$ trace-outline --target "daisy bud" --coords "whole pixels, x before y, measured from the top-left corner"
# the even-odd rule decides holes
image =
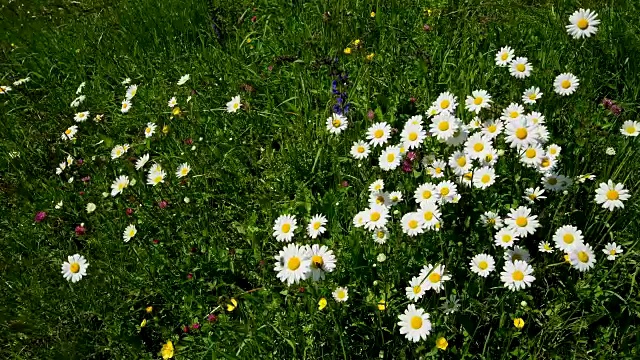
[[[38,223],[42,221],[46,218],[47,214],[46,212],[42,211],[40,211],[35,215],[34,220],[37,224]]]

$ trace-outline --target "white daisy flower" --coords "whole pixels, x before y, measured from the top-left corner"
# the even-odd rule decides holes
[[[539,187],[534,188],[529,188],[525,189],[525,194],[522,198],[526,200],[531,204],[535,203],[536,200],[539,200],[546,199],[546,196],[543,195],[545,191],[544,189],[540,189]]]
[[[337,287],[332,294],[336,302],[346,302],[348,299],[348,289],[345,287]]]
[[[536,125],[530,124],[525,120],[527,119],[520,119],[511,121],[507,123],[505,130],[506,137],[505,140],[512,148],[524,148],[536,144],[538,140],[536,132]]]
[[[534,104],[538,101],[537,100],[541,98],[543,94],[538,87],[533,86],[525,90],[523,94],[522,99],[525,104]]]
[[[293,244],[287,244],[275,257],[276,261],[274,269],[277,273],[277,276],[279,280],[290,285],[297,283],[308,278],[310,274],[311,261],[308,249],[304,246]]]
[[[432,118],[432,122],[430,126],[430,133],[434,136],[439,140],[444,141],[454,136],[454,134],[458,128],[458,123],[453,115],[447,112],[444,112],[437,115]]]
[[[114,197],[119,194],[122,193],[123,189],[127,188],[129,185],[129,180],[128,176],[124,175],[122,175],[117,178],[114,181],[111,186],[111,196]]]
[[[410,126],[422,126],[423,124],[422,118],[423,119],[422,115],[414,115],[408,119],[405,125],[405,127]]]
[[[75,108],[76,108],[83,103],[82,102],[86,99],[86,97],[85,95],[81,95],[74,99],[70,105],[70,107]]]
[[[168,107],[173,108],[177,105],[177,100],[175,96],[171,98],[168,102]]]
[[[514,57],[514,52],[512,48],[508,46],[504,46],[506,47],[503,47],[496,53],[495,60],[497,66],[506,67],[511,62]]]
[[[550,244],[546,241],[543,241],[539,243],[538,251],[545,253],[551,253],[554,251]]]
[[[367,212],[365,219],[365,223],[364,227],[368,230],[372,230],[380,228],[384,228],[388,220],[389,215],[387,206],[381,205],[377,205],[377,204],[370,207]]]
[[[497,137],[497,136],[501,134],[504,127],[503,122],[500,120],[490,120],[488,121],[483,123],[482,126],[481,132],[485,137],[489,139],[493,139]]]
[[[78,254],[72,256],[68,256],[67,261],[62,264],[61,272],[66,280],[74,283],[77,282],[87,275],[87,268],[89,265],[84,257]]]
[[[486,152],[484,156],[481,160],[481,166],[493,168],[495,165],[499,157],[498,152],[495,148],[492,148]]]
[[[510,105],[506,107],[503,111],[500,119],[506,122],[506,124],[513,120],[517,120],[524,116],[524,114],[525,110],[523,106],[517,103],[510,103]]]
[[[122,101],[121,106],[121,111],[123,114],[128,113],[132,105],[130,101],[125,99],[125,100]]]
[[[78,130],[78,128],[75,124],[67,129],[66,129],[61,136],[61,139],[66,140],[74,140],[75,138],[75,136]]]
[[[323,234],[326,230],[325,226],[328,221],[325,216],[320,214],[315,214],[311,219],[307,227],[307,234],[313,239],[317,238],[319,235]]]
[[[85,88],[86,82],[82,82],[79,86],[76,91],[76,95],[80,94],[81,93],[82,93],[84,86]]]
[[[403,314],[399,315],[399,322],[397,323],[400,328],[400,334],[405,336],[409,341],[418,342],[421,340],[426,340],[426,338],[431,332],[432,327],[431,322],[429,319],[429,314],[424,312],[424,310],[419,308],[417,310],[414,304],[409,304],[407,308]]]
[[[521,206],[516,209],[510,209],[510,212],[505,220],[505,226],[513,230],[521,237],[525,237],[531,234],[534,234],[537,228],[541,226],[537,219],[537,215],[531,215],[531,211],[528,207]]]
[[[326,123],[327,130],[332,134],[338,135],[347,128],[348,124],[347,118],[342,115],[335,113],[333,113],[331,117],[327,118]]]
[[[188,74],[184,74],[186,75],[181,76],[177,83],[178,86],[184,85],[190,78],[190,75]]]
[[[355,141],[352,146],[350,153],[352,157],[358,160],[364,159],[368,157],[370,153],[370,149],[369,144],[363,141]]]
[[[144,166],[148,161],[150,157],[151,156],[147,153],[138,159],[135,164],[135,169],[138,170],[139,170],[144,167]]]
[[[433,105],[438,111],[438,113],[447,112],[453,114],[457,106],[457,97],[447,91],[440,94],[436,100]]]
[[[555,78],[553,84],[555,92],[560,95],[565,96],[572,94],[575,92],[579,85],[579,79],[571,73],[562,73]]]
[[[401,162],[401,158],[400,149],[396,146],[389,146],[380,153],[379,160],[379,165],[382,170],[387,171],[393,170],[399,166]]]
[[[436,189],[435,190],[438,195],[439,193],[439,202],[444,204],[445,203],[453,202],[454,197],[458,194],[457,191],[457,185],[450,181],[446,180],[436,185]]]
[[[469,137],[465,143],[465,151],[470,159],[475,159],[482,160],[486,155],[486,153],[492,149],[491,141],[486,137],[480,133],[476,133]]]
[[[505,262],[501,276],[501,281],[505,284],[503,285],[513,291],[520,290],[530,286],[533,281],[535,281],[535,277],[531,275],[533,272],[533,268],[525,262],[520,260],[516,260],[512,262],[510,261]]]
[[[451,168],[455,174],[460,176],[469,171],[473,165],[471,160],[466,154],[466,153],[460,150],[456,150],[450,157],[448,163]]]
[[[543,174],[547,174],[553,171],[558,163],[558,161],[556,157],[551,156],[547,153],[545,153],[545,155],[541,157],[539,162],[537,164],[537,171]]]
[[[492,100],[490,95],[484,90],[474,90],[471,96],[467,96],[465,102],[465,106],[467,110],[471,112],[478,113],[484,108],[490,108]]]
[[[388,239],[388,230],[385,228],[379,228],[381,229],[376,229],[373,235],[373,239],[376,243],[381,245],[385,244],[387,239]]]
[[[228,102],[226,104],[226,111],[229,113],[234,113],[238,111],[241,106],[241,100],[240,95],[236,95]]]
[[[137,233],[137,230],[135,226],[136,225],[130,224],[125,229],[123,233],[123,239],[125,243],[130,241]]]
[[[495,229],[500,229],[503,225],[503,221],[500,217],[499,214],[491,211],[486,211],[486,212],[482,214],[480,218],[480,222],[485,226],[489,227],[493,227]]]
[[[157,125],[156,124],[152,122],[148,122],[146,127],[145,128],[144,133],[146,138],[152,137],[157,127]]]
[[[369,127],[366,133],[366,136],[369,141],[370,145],[375,146],[373,147],[381,146],[387,143],[391,133],[391,129],[390,125],[385,122],[381,122],[373,124]]]
[[[154,171],[153,172],[153,167],[152,167],[147,176],[147,184],[150,185],[155,186],[160,183],[164,183],[164,180],[166,176],[166,172],[164,170]]]
[[[403,198],[403,196],[401,192],[399,191],[394,191],[390,193],[389,194],[389,200],[391,201],[391,205],[394,205],[399,203]]]
[[[118,158],[125,154],[126,151],[122,145],[116,145],[111,151],[111,158],[114,159]]]
[[[636,137],[640,132],[640,122],[636,121],[628,120],[623,123],[623,124],[620,130],[621,134],[625,136]]]
[[[369,194],[369,205],[371,206],[375,204],[382,205],[389,207],[392,205],[390,198],[388,193],[381,191],[377,191],[379,192],[373,192]]]
[[[418,125],[411,125],[405,126],[401,134],[401,139],[405,147],[409,149],[415,149],[419,148],[426,137],[426,133],[422,126]]]
[[[408,300],[411,301],[416,302],[423,297],[426,291],[425,282],[421,277],[413,277],[409,283],[409,285],[405,289],[405,293]]]
[[[624,252],[621,246],[616,244],[615,242],[612,243],[608,243],[602,251],[607,255],[607,259],[610,260],[615,260],[618,255]]]
[[[191,170],[191,168],[188,163],[184,163],[180,165],[179,165],[175,173],[176,177],[181,178],[187,176]]]
[[[83,112],[79,112],[75,114],[74,119],[77,122],[84,122],[89,116],[89,111],[85,111]]]
[[[432,105],[432,106],[428,108],[427,112],[424,114],[428,117],[432,117],[438,114],[439,112],[439,107],[437,106]]]
[[[472,183],[473,173],[474,169],[472,168],[468,171],[470,172],[465,173],[457,178],[458,183],[466,187],[472,187]]]
[[[138,86],[134,84],[128,87],[126,91],[125,98],[128,100],[130,100],[136,95]]]
[[[383,191],[384,189],[384,180],[382,179],[377,179],[369,185],[368,189],[370,193],[379,192]]]
[[[437,294],[444,288],[443,282],[451,279],[451,277],[445,273],[445,265],[438,265],[434,266],[430,264],[424,266],[421,270],[419,277],[424,279],[424,285],[427,290],[434,290]]]
[[[9,86],[0,86],[0,94],[5,94],[11,91],[13,89]]]
[[[509,63],[509,71],[511,75],[519,79],[523,79],[530,76],[532,69],[531,65],[526,57],[517,57]]]
[[[541,181],[545,189],[551,191],[556,192],[561,191],[565,189],[571,185],[571,180],[562,175],[549,172],[544,175]]]
[[[598,189],[596,189],[595,202],[598,204],[602,204],[602,207],[611,211],[617,208],[624,208],[623,200],[624,202],[630,198],[629,191],[625,189],[623,184],[619,183],[613,183],[611,179],[606,183],[600,183]]]
[[[507,228],[502,228],[496,233],[494,237],[494,241],[495,245],[504,248],[509,248],[514,245],[515,241],[519,239],[518,235],[513,229]]]
[[[556,248],[565,253],[567,253],[574,247],[583,243],[583,237],[582,232],[575,227],[570,225],[566,225],[557,229],[553,236],[553,240]]]
[[[454,132],[452,136],[443,141],[442,139],[438,141],[443,142],[450,146],[457,146],[462,144],[468,139],[469,131],[465,128],[461,122],[454,118],[454,122],[458,128]]]
[[[427,174],[433,178],[441,178],[445,176],[444,171],[446,170],[446,166],[447,164],[443,161],[439,160],[435,160],[427,169]]]
[[[590,245],[585,243],[574,246],[569,252],[569,260],[572,266],[578,270],[584,272],[594,267],[596,262],[595,256],[592,249]]]
[[[585,183],[586,181],[590,181],[595,179],[595,175],[591,174],[583,174],[576,177],[576,181],[580,182],[581,183]]]
[[[411,212],[404,215],[401,220],[402,228],[403,232],[408,235],[412,237],[422,233],[424,225],[422,218],[418,212]]]
[[[573,13],[569,18],[570,24],[565,26],[569,35],[573,36],[574,39],[579,39],[583,37],[589,37],[597,32],[597,27],[600,23],[600,20],[597,19],[597,14],[589,9],[585,10],[581,8]]]
[[[529,262],[530,258],[530,255],[528,251],[524,248],[517,246],[515,246],[511,249],[507,249],[504,255],[504,259],[509,262],[512,262],[518,260],[522,261]]]
[[[439,193],[436,192],[436,186],[431,183],[424,183],[417,188],[414,193],[414,198],[418,204],[430,202],[436,202],[439,198]]]
[[[534,167],[534,168],[538,167],[546,153],[539,144],[534,144],[527,147],[523,147],[520,153],[520,161],[524,164],[530,167]]]
[[[275,220],[274,225],[272,229],[274,230],[273,235],[277,241],[284,242],[290,242],[294,236],[294,232],[297,228],[297,221],[293,215],[281,215]]]
[[[441,212],[440,212],[437,204],[433,202],[425,202],[427,203],[422,203],[420,207],[417,212],[422,220],[422,224],[424,228],[430,230],[435,228],[440,221],[441,216]]]
[[[366,224],[366,220],[368,215],[367,209],[359,212],[354,216],[353,221],[353,225],[357,228],[362,227]]]
[[[494,169],[491,167],[484,166],[475,170],[473,175],[473,179],[472,179],[474,187],[482,189],[485,189],[494,184],[496,180],[497,176]]]
[[[313,281],[325,280],[325,273],[333,272],[336,267],[336,258],[332,250],[329,250],[327,246],[323,245],[313,244],[312,246],[308,247],[306,256],[311,260],[309,270],[310,268],[310,276]]]
[[[493,257],[489,255],[485,254],[479,254],[474,256],[471,260],[469,264],[471,271],[477,274],[482,277],[487,277],[495,268],[495,261]]]

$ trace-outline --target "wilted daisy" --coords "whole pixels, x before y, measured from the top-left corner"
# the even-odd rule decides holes
[[[626,201],[630,196],[628,190],[625,189],[623,184],[619,183],[613,183],[611,179],[606,183],[600,183],[598,188],[596,191],[595,200],[597,204],[602,204],[602,207],[611,211],[617,208],[624,208],[623,201]]]
[[[537,100],[541,98],[543,94],[538,87],[533,86],[528,89],[524,91],[522,98],[522,99],[525,104],[535,104]]]
[[[453,113],[457,106],[457,97],[449,92],[442,92],[434,102],[433,105],[438,111],[439,113],[446,112]]]
[[[426,137],[426,133],[422,126],[418,125],[410,125],[404,127],[403,131],[401,132],[401,136],[402,142],[406,148],[411,149],[416,149],[420,147],[422,142]]]
[[[123,233],[123,238],[124,242],[128,242],[136,235],[137,231],[137,230],[135,226],[136,225],[130,224],[125,229]]]
[[[531,204],[532,204],[537,200],[545,199],[547,197],[543,195],[545,191],[545,190],[538,187],[534,188],[527,188],[523,197],[526,200]]]
[[[626,120],[623,124],[620,130],[621,134],[628,136],[637,137],[640,132],[640,122],[630,120]]]
[[[389,146],[380,153],[379,160],[379,165],[382,170],[387,171],[393,170],[399,166],[401,162],[401,158],[400,149],[396,146]]]
[[[471,96],[467,96],[465,102],[465,106],[468,111],[478,113],[484,108],[490,108],[492,100],[490,95],[484,90],[474,90]]]
[[[334,298],[336,302],[346,302],[348,299],[348,289],[345,287],[338,287],[331,293]]]
[[[495,229],[500,229],[503,225],[503,221],[500,217],[499,214],[491,211],[486,211],[486,212],[482,214],[480,218],[480,222],[484,225],[488,227],[492,227]]]
[[[348,124],[347,118],[342,115],[335,113],[333,113],[331,117],[327,118],[326,123],[327,130],[332,134],[336,134],[337,135],[347,128]]]
[[[111,196],[115,196],[121,193],[129,184],[129,180],[128,176],[124,175],[122,175],[117,178],[114,181],[111,186]]]
[[[235,113],[240,108],[241,104],[241,102],[240,95],[235,95],[230,101],[226,103],[226,111],[229,113]]]
[[[615,260],[618,255],[624,252],[621,246],[616,244],[615,242],[612,243],[608,243],[602,251],[607,255],[607,259],[610,260]]]
[[[616,150],[612,147],[607,147],[605,151],[605,154],[611,156],[615,156],[616,154]]]
[[[572,266],[578,270],[584,272],[594,267],[596,261],[595,256],[592,249],[590,245],[585,243],[581,243],[576,245],[570,249],[569,254],[569,260]]]
[[[579,85],[579,79],[571,73],[562,73],[555,78],[553,84],[555,92],[560,95],[565,96],[574,93]]]
[[[287,244],[279,253],[275,258],[276,261],[274,269],[277,273],[277,276],[280,281],[286,282],[289,286],[302,280],[307,279],[310,274],[311,259],[310,259],[308,250],[305,246],[301,246],[297,244]]]
[[[70,107],[75,108],[77,108],[86,98],[86,96],[85,95],[81,95],[74,99],[70,105]]]
[[[441,178],[445,176],[444,171],[446,168],[446,163],[443,161],[439,160],[435,160],[427,169],[427,174],[433,178]]]
[[[278,217],[275,221],[274,225],[272,229],[274,230],[273,235],[277,241],[284,242],[290,242],[294,236],[294,232],[297,227],[297,221],[293,215],[286,215],[286,214]]]
[[[512,261],[506,261],[503,268],[503,272],[501,274],[501,281],[505,284],[503,285],[513,291],[523,289],[530,286],[535,279],[535,277],[531,275],[533,272],[533,268],[524,261],[518,260]]]
[[[30,77],[26,77],[15,81],[13,83],[14,86],[19,86],[30,81],[31,80]]]
[[[545,241],[543,241],[539,243],[538,251],[545,253],[551,253],[554,251],[549,242]]]
[[[431,333],[432,326],[429,318],[429,314],[424,312],[424,310],[420,308],[416,309],[415,304],[409,304],[403,314],[399,315],[399,322],[397,323],[400,328],[400,334],[404,335],[409,340],[413,342],[417,342],[421,340],[425,340],[427,336]]]
[[[538,140],[536,134],[536,126],[527,122],[526,119],[520,118],[521,119],[513,120],[507,123],[505,130],[506,137],[505,140],[512,148],[524,148],[536,144]]]
[[[512,247],[514,248],[508,249],[507,249],[504,255],[504,259],[509,262],[512,262],[518,260],[529,262],[530,258],[530,256],[529,251],[522,247],[516,246]]]
[[[495,245],[504,248],[509,248],[513,246],[515,241],[518,239],[518,235],[513,229],[507,228],[502,228],[496,233],[494,237],[494,241]]]
[[[434,136],[439,140],[446,140],[452,137],[458,128],[458,124],[454,116],[447,112],[443,112],[433,117],[432,122],[430,126],[430,133]]]
[[[321,279],[325,279],[325,272],[332,272],[336,266],[336,258],[332,251],[328,249],[328,247],[324,245],[313,244],[312,246],[308,247],[307,257],[311,260],[310,265],[310,273],[313,281],[318,281]]]
[[[156,129],[156,124],[152,122],[148,122],[146,127],[145,128],[144,133],[146,138],[152,137]]]
[[[190,78],[190,75],[188,74],[184,74],[186,75],[181,76],[177,83],[178,86],[184,85]]]
[[[136,95],[138,86],[134,84],[128,87],[126,91],[125,98],[128,100],[130,100]]]
[[[379,228],[384,228],[388,220],[389,215],[387,206],[381,205],[377,205],[377,204],[370,207],[367,212],[365,219],[365,223],[364,227],[368,230],[373,230]]]
[[[75,138],[75,136],[78,130],[78,128],[75,124],[67,129],[66,129],[61,136],[61,139],[66,140],[74,140]]]
[[[471,271],[477,274],[482,277],[487,277],[495,268],[495,262],[494,258],[490,255],[484,254],[479,254],[474,256],[471,260],[469,264]]]
[[[187,176],[191,170],[191,169],[188,163],[184,163],[180,165],[179,165],[176,171],[176,177],[181,178]]]
[[[532,66],[531,65],[526,57],[517,57],[509,63],[509,71],[511,75],[519,79],[523,79],[529,76],[532,70]]]
[[[381,245],[385,244],[387,239],[388,239],[388,230],[385,228],[378,228],[380,229],[376,229],[373,235],[373,239],[377,244],[381,244]]]
[[[411,212],[404,215],[401,220],[402,227],[403,233],[404,233],[410,236],[414,236],[419,234],[423,232],[423,220],[421,215],[417,212]]]
[[[390,137],[391,129],[390,125],[385,122],[380,122],[374,124],[370,126],[366,132],[366,136],[370,144],[375,147],[385,145]]]
[[[125,100],[122,101],[121,106],[121,111],[124,115],[124,113],[128,113],[132,105],[130,101],[125,99]]]
[[[484,158],[486,154],[492,147],[490,140],[486,137],[480,133],[476,133],[469,137],[465,143],[465,150],[467,154],[470,159],[476,159],[480,160]]]
[[[165,171],[161,169],[157,171],[154,171],[153,166],[148,173],[147,178],[147,184],[150,185],[155,186],[159,184],[160,183],[164,183],[164,180],[166,176],[166,172]]]
[[[313,239],[317,238],[319,235],[323,234],[326,230],[325,226],[327,223],[327,219],[324,215],[316,214],[311,219],[307,227],[307,232],[309,236]]]
[[[531,215],[531,211],[528,207],[521,206],[516,209],[510,209],[510,212],[505,219],[505,224],[508,228],[512,229],[521,237],[525,237],[530,234],[533,234],[540,225],[535,215]]]
[[[508,46],[504,46],[506,47],[503,47],[496,53],[495,60],[497,66],[506,67],[512,60],[514,56],[514,52],[512,48]]]
[[[556,192],[561,191],[567,188],[571,184],[571,180],[562,175],[550,172],[545,174],[541,181],[543,185],[543,187],[547,190]]]
[[[485,137],[489,139],[493,139],[497,137],[502,131],[504,127],[503,122],[500,120],[491,120],[487,121],[482,124],[481,132]]]
[[[74,119],[77,122],[84,122],[89,116],[89,111],[85,111],[83,112],[79,112],[75,114]]]
[[[141,157],[136,161],[135,166],[136,170],[139,170],[144,167],[144,165],[148,162],[149,158],[150,157],[148,153]]]
[[[496,177],[495,170],[491,167],[484,166],[475,170],[473,175],[473,179],[472,179],[474,187],[482,189],[486,189],[487,188],[495,183]]]
[[[367,142],[361,141],[357,141],[353,143],[353,144],[350,152],[351,156],[358,160],[366,158],[369,156],[370,152],[369,144]]]
[[[389,207],[392,205],[390,198],[388,193],[381,191],[377,191],[379,192],[373,192],[369,194],[369,204],[370,206],[374,204],[383,205]]]
[[[0,86],[0,94],[5,94],[11,91],[13,89],[9,86]]]
[[[579,39],[582,37],[589,37],[597,32],[597,27],[600,23],[600,20],[597,19],[597,14],[589,9],[585,10],[581,8],[573,13],[569,18],[570,24],[565,26],[569,35],[573,36],[574,39]]]
[[[82,279],[82,277],[87,275],[87,268],[89,265],[84,257],[78,254],[72,256],[68,256],[67,261],[62,264],[62,272],[63,276],[67,281],[71,281],[74,283]]]
[[[433,290],[438,294],[442,288],[443,290],[443,282],[452,279],[449,275],[445,274],[445,265],[439,265],[435,266],[428,264],[422,268],[420,274],[420,278],[424,279],[424,285],[427,290]]]

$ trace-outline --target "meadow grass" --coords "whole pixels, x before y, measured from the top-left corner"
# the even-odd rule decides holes
[[[28,76],[31,81],[0,97],[2,170],[0,177],[2,304],[0,319],[0,355],[10,359],[158,358],[163,343],[172,339],[178,359],[317,358],[508,358],[567,359],[640,357],[638,259],[640,166],[638,141],[618,133],[624,120],[636,120],[640,87],[639,5],[630,1],[296,1],[80,1],[35,0],[0,4],[3,31],[0,35],[0,86]],[[470,256],[493,247],[492,232],[476,224],[484,210],[502,211],[517,205],[525,188],[539,184],[539,176],[505,157],[497,186],[444,213],[444,231],[410,239],[395,227],[386,245],[373,244],[370,234],[352,227],[353,216],[367,206],[368,184],[382,176],[390,189],[402,190],[407,205],[415,188],[428,177],[419,165],[410,173],[380,171],[376,156],[358,163],[348,151],[374,121],[385,121],[398,129],[412,115],[424,113],[439,93],[449,90],[461,97],[483,88],[496,98],[494,115],[534,84],[544,92],[539,110],[545,115],[552,141],[562,146],[561,172],[570,178],[591,172],[597,179],[554,194],[533,209],[545,225],[525,243],[532,252],[562,224],[580,227],[599,257],[595,268],[583,274],[564,263],[560,252],[536,259],[534,287],[513,293],[503,288],[494,272],[492,279],[481,279],[467,269]],[[282,213],[297,214],[301,227],[312,214],[322,213],[330,220],[321,242],[336,252],[339,267],[322,282],[288,286],[277,279],[272,268],[281,245],[272,236],[273,221]],[[426,262],[444,262],[452,277],[441,294],[428,293],[418,304],[431,314],[434,329],[425,342],[411,343],[398,333],[397,316],[406,309],[405,286]],[[349,128],[338,137],[328,134],[325,123],[335,102],[330,82],[348,72]],[[531,61],[535,70],[525,82],[516,80],[494,63],[495,51],[507,44]],[[568,16],[581,6],[596,11],[602,21],[595,37],[575,41],[565,31]],[[592,201],[597,183],[610,179],[624,184],[632,195],[623,208],[610,213]],[[60,133],[73,124],[75,90],[85,81],[83,110],[106,115],[102,122],[84,121],[75,143],[60,141]],[[164,184],[151,188],[130,159],[148,152],[170,172]],[[74,284],[60,275],[61,263],[75,252],[84,255],[90,264],[87,277]],[[579,91],[566,98],[553,94],[551,83],[560,72],[572,72],[580,78]],[[138,180],[117,197],[102,197],[119,173]],[[128,114],[119,113],[127,76],[140,87]],[[613,240],[626,250],[615,262],[605,261],[600,249]],[[85,161],[56,176],[55,167],[69,155]],[[339,305],[330,296],[336,286],[349,286],[349,301]],[[110,149],[125,142],[132,145],[125,157],[111,161]],[[172,170],[185,161],[193,168],[184,182],[175,178]],[[244,109],[229,115],[224,104],[239,93]],[[122,231],[134,223],[139,233],[129,243],[122,242]],[[600,104],[606,96],[622,107],[617,116]],[[182,114],[173,117],[166,101],[176,95]],[[156,135],[146,140],[142,132],[148,121],[158,124]],[[445,314],[442,305],[453,298],[459,304],[453,314]],[[450,343],[445,352],[434,347],[440,335]],[[34,223],[34,215],[41,210],[49,214],[43,222]],[[527,322],[521,331],[512,326],[518,316]],[[175,84],[187,72],[191,78],[183,87]],[[317,310],[321,296],[330,301],[326,309]],[[90,201],[98,206],[91,215],[84,209]],[[83,223],[87,233],[78,236],[74,228]],[[387,302],[384,312],[376,308],[380,298]],[[231,297],[239,306],[227,312]],[[362,49],[352,46],[355,39],[362,40]],[[183,331],[196,322],[202,327]],[[612,146],[617,155],[604,154]]]

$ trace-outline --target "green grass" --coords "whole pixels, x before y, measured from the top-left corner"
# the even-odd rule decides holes
[[[640,165],[638,140],[622,137],[618,129],[625,120],[638,120],[640,77],[639,5],[629,1],[437,1],[178,1],[87,1],[35,0],[0,4],[3,31],[0,35],[0,86],[28,76],[33,80],[0,97],[0,140],[1,285],[0,354],[9,359],[80,359],[157,358],[163,343],[172,338],[178,359],[431,358],[611,359],[640,357],[638,259]],[[410,194],[429,177],[417,166],[413,174],[380,171],[376,155],[360,164],[349,156],[350,145],[371,125],[367,112],[399,129],[408,117],[425,111],[440,92],[450,90],[462,99],[474,89],[485,89],[495,97],[495,106],[484,116],[492,117],[534,84],[545,94],[535,109],[545,114],[552,140],[563,147],[560,171],[570,177],[593,172],[597,180],[574,186],[532,207],[544,226],[521,243],[532,252],[536,279],[532,288],[513,293],[501,287],[498,271],[483,281],[468,270],[469,257],[483,251],[502,257],[492,244],[492,233],[476,224],[481,213],[522,204],[523,189],[539,184],[539,176],[506,154],[496,166],[501,180],[487,192],[467,191],[459,204],[443,207],[444,230],[412,238],[402,234],[397,214],[387,244],[377,246],[366,232],[351,226],[352,217],[367,206],[367,185],[382,176],[388,188],[402,190],[406,200],[399,207],[401,214],[415,209]],[[325,281],[288,287],[277,280],[272,259],[283,246],[271,236],[273,221],[282,213],[295,214],[303,226],[315,212],[328,216],[327,234],[318,241],[336,252],[339,267]],[[444,262],[452,277],[440,294],[429,292],[417,305],[431,314],[434,330],[424,343],[412,344],[398,333],[397,317],[407,306],[404,287],[426,262]],[[538,241],[548,240],[562,224],[576,224],[597,253],[597,267],[583,274],[562,263],[561,254],[543,255],[536,251]],[[324,125],[335,99],[331,93],[332,71],[349,73],[350,126],[340,137],[330,136]],[[563,29],[570,14],[580,7],[595,9],[602,21],[596,37],[574,41]],[[611,213],[592,202],[597,183],[611,179],[625,184],[632,196],[623,209]],[[506,44],[531,60],[535,72],[520,82],[493,63],[495,51]],[[69,106],[81,81],[87,98],[79,109],[105,115],[104,122],[82,122],[76,143],[60,141],[60,134],[73,123],[74,110]],[[148,153],[170,173],[162,186],[150,187],[128,158]],[[70,284],[59,274],[62,261],[77,252],[89,259],[88,277]],[[553,94],[552,81],[560,72],[572,72],[580,78],[579,91],[566,98]],[[129,114],[119,113],[126,76],[140,86]],[[118,173],[138,180],[116,198],[102,196]],[[601,250],[609,240],[621,244],[626,252],[613,263],[605,260]],[[54,168],[69,155],[85,161],[58,177]],[[344,304],[334,302],[330,293],[337,286],[349,286],[350,300]],[[234,115],[224,112],[224,104],[238,93],[245,108]],[[132,145],[126,157],[111,161],[110,148],[126,142]],[[440,308],[450,295],[459,299],[459,311],[447,316]],[[194,169],[183,183],[173,175],[174,169],[185,161]],[[606,96],[624,108],[616,117],[599,103]],[[176,95],[184,113],[172,118],[166,101]],[[158,123],[158,133],[147,141],[141,132],[149,120]],[[122,231],[134,222],[139,232],[129,244],[122,241]],[[357,38],[365,44],[347,57],[342,50]],[[436,337],[446,336],[450,347],[444,352],[434,347]],[[199,321],[203,328],[184,334],[182,327]],[[224,310],[232,296],[240,304],[233,313]],[[183,87],[176,86],[177,79],[188,72],[192,79]],[[527,322],[520,332],[513,327],[515,316]],[[43,209],[49,216],[36,225],[34,215]],[[83,222],[88,232],[78,237],[73,229]],[[388,301],[386,312],[375,309],[381,297]],[[319,312],[318,298],[326,297],[330,305]],[[90,215],[84,209],[89,201],[99,208]],[[380,252],[388,257],[382,264],[375,260]],[[218,316],[216,323],[206,322],[211,312]],[[605,155],[606,147],[614,147],[616,156]],[[157,204],[163,199],[170,205],[162,211]],[[420,153],[443,152],[434,146]],[[312,243],[300,233],[297,242]]]

